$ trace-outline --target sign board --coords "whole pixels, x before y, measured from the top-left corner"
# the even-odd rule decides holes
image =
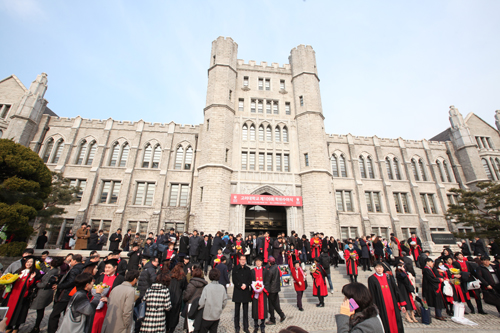
[[[431,237],[433,242],[436,244],[455,244],[456,242],[456,240],[452,233],[431,233]]]
[[[292,278],[290,274],[290,269],[288,265],[278,265],[279,271],[280,269],[281,281],[281,286],[291,286],[293,282],[292,283]]]
[[[267,205],[272,206],[303,206],[301,196],[283,196],[261,195],[233,194],[231,194],[231,204],[254,205],[261,205],[263,206]]]

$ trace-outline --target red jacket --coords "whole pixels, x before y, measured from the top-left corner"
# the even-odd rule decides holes
[[[291,255],[288,255],[288,260],[291,273],[294,283],[294,287],[296,291],[304,291],[305,289],[305,275],[301,267],[298,268],[298,273],[294,266]],[[301,285],[298,285],[300,281]]]

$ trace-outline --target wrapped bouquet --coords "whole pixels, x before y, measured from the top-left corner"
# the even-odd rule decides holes
[[[258,299],[260,294],[263,292],[264,288],[263,282],[261,281],[253,281],[251,285],[255,295],[255,298]]]
[[[7,293],[11,291],[12,289],[12,285],[19,277],[19,275],[17,274],[13,274],[9,273],[4,275],[0,278],[0,284],[5,285],[6,285],[5,292]]]
[[[355,253],[351,253],[350,256],[351,259],[356,259],[357,254]]]
[[[242,248],[242,246],[241,245],[237,245],[236,248],[237,252],[241,252]]]
[[[101,284],[94,285],[92,289],[92,296],[95,296],[96,294],[96,289],[99,285],[100,286],[104,289],[103,290],[101,294],[101,297],[106,297],[108,294],[110,290],[110,286],[104,283],[99,283]],[[102,301],[100,301],[96,309],[98,310],[103,308],[104,304],[104,302]]]
[[[315,247],[319,247],[320,241],[321,240],[315,239],[314,241],[314,245]]]

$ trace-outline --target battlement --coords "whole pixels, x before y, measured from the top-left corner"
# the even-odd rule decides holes
[[[304,50],[314,51],[311,45],[306,45],[300,44],[300,45],[292,49],[291,52],[295,51],[299,51]]]
[[[291,68],[289,64],[284,64],[280,67],[279,63],[272,62],[270,66],[267,61],[261,61],[259,65],[253,60],[249,60],[247,64],[243,59],[238,59],[237,61],[238,69],[243,69],[269,71],[273,71],[279,73],[290,73]]]
[[[230,37],[219,36],[217,39],[212,42],[213,43],[221,41],[224,41],[231,42],[237,45],[237,43]]]
[[[348,137],[351,136],[353,144],[364,144],[373,145],[376,140],[383,146],[399,146],[400,139],[405,144],[407,148],[424,148],[426,145],[435,149],[446,149],[446,143],[438,141],[416,140],[407,140],[400,138],[395,139],[393,138],[379,138],[376,136],[354,136],[350,134],[345,135],[339,134],[326,134],[327,143],[348,143]]]

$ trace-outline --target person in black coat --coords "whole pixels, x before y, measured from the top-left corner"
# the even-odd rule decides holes
[[[472,253],[471,253],[468,242],[470,241],[466,240],[462,240],[462,244],[460,246],[461,251],[464,256],[466,257],[471,256]]]
[[[211,259],[210,254],[211,246],[211,242],[208,235],[204,235],[202,242],[201,240],[200,250],[198,258],[201,267],[204,271],[205,275],[207,274]]]
[[[264,284],[269,294],[268,299],[270,318],[266,325],[272,325],[276,324],[275,311],[277,312],[280,317],[280,321],[283,322],[286,317],[281,308],[280,303],[279,297],[279,293],[281,289],[281,277],[279,269],[277,265],[274,257],[269,257],[269,262],[270,266],[267,268],[268,272],[267,276],[267,280],[268,281],[264,280]],[[263,276],[266,277],[266,275]]]
[[[142,258],[141,259],[141,254],[139,245],[135,243],[132,246],[132,251],[131,251],[126,255],[130,258],[128,263],[127,268],[128,271],[133,270],[139,270]]]
[[[182,237],[181,235],[181,237],[179,243],[179,256],[185,256],[189,255],[189,237],[187,233],[185,231]]]
[[[417,263],[419,268],[423,270],[424,269],[426,265],[426,261],[430,254],[431,253],[427,250],[422,253],[421,253],[417,259]]]
[[[140,292],[140,298],[144,297],[146,292],[152,285],[156,281],[157,273],[157,268],[159,264],[158,258],[150,256],[146,258],[149,260],[145,265],[141,273],[137,284],[137,288]]]
[[[36,241],[36,249],[44,249],[45,243],[47,243],[48,239],[46,235],[47,233],[48,232],[44,230],[42,233],[42,235],[38,236],[37,240]]]
[[[122,240],[121,230],[119,227],[116,232],[111,235],[109,239],[110,243],[109,249],[110,251],[117,250],[119,249],[119,245]]]
[[[398,263],[396,271],[396,278],[401,300],[405,302],[406,314],[406,320],[409,322],[419,322],[415,318],[414,313],[416,306],[414,302],[412,293],[415,293],[415,288],[406,271],[403,263]]]
[[[330,263],[330,257],[328,253],[328,249],[326,248],[322,248],[322,252],[320,255],[320,263],[324,270],[328,281],[331,293],[333,294],[334,290],[333,291],[333,286],[331,278]]]
[[[481,289],[483,293],[483,300],[488,304],[495,305],[500,315],[500,283],[497,282],[500,281],[500,276],[499,272],[497,268],[490,265],[490,260],[489,256],[483,256],[481,259],[481,265],[476,269],[477,277],[480,281]]]
[[[223,249],[225,246],[226,245],[224,241],[222,240],[220,232],[218,232],[214,238],[212,244],[210,251],[210,253],[212,257],[212,259],[215,259],[217,257],[218,251],[219,249]]]
[[[339,257],[338,250],[338,245],[336,241],[333,237],[330,237],[330,240],[328,241],[329,255],[331,259],[331,262],[334,266],[336,269],[338,266]]]
[[[226,289],[227,291],[227,285],[230,284],[230,281],[228,268],[226,264],[227,260],[224,256],[221,258],[221,262],[215,268],[219,270],[220,271],[219,284],[223,285]]]
[[[302,242],[303,246],[302,251],[301,258],[300,258],[303,263],[306,263],[310,261],[311,259],[311,255],[310,242],[304,234],[302,237]]]
[[[366,236],[363,236],[365,237],[359,239],[359,243],[361,247],[361,254],[360,258],[362,267],[363,267],[363,271],[367,270],[371,271],[370,266],[370,251],[368,247],[368,245],[366,241]]]
[[[474,247],[474,255],[480,257],[487,256],[488,254],[485,249],[485,246],[483,240],[478,237],[475,238],[476,241]]]
[[[493,240],[491,240],[490,245],[490,254],[493,256],[498,257],[500,254],[500,249],[497,243]]]
[[[97,246],[99,251],[101,251],[106,244],[108,240],[108,237],[104,234],[103,230],[99,230],[98,235],[99,233]]]
[[[98,242],[99,238],[96,229],[92,229],[91,232],[90,236],[88,240],[87,249],[90,250],[98,250]]]
[[[442,321],[446,321],[442,315],[442,311],[445,307],[444,300],[440,285],[443,281],[443,278],[437,276],[433,269],[434,267],[434,262],[431,258],[427,258],[425,265],[422,270],[423,275],[422,286],[422,297],[426,300],[429,307],[435,307],[435,318]]]
[[[405,271],[411,273],[415,278],[416,276],[416,275],[413,264],[413,260],[405,254],[407,253],[403,251],[401,252],[401,256],[397,258],[399,260],[396,262],[400,262],[404,264]]]
[[[246,264],[246,255],[240,255],[239,260],[239,265],[233,269],[232,276],[234,287],[232,300],[235,304],[235,315],[234,320],[236,333],[239,333],[240,329],[240,310],[242,304],[243,306],[243,330],[245,333],[249,333],[248,310],[248,305],[252,300],[252,271]]]

